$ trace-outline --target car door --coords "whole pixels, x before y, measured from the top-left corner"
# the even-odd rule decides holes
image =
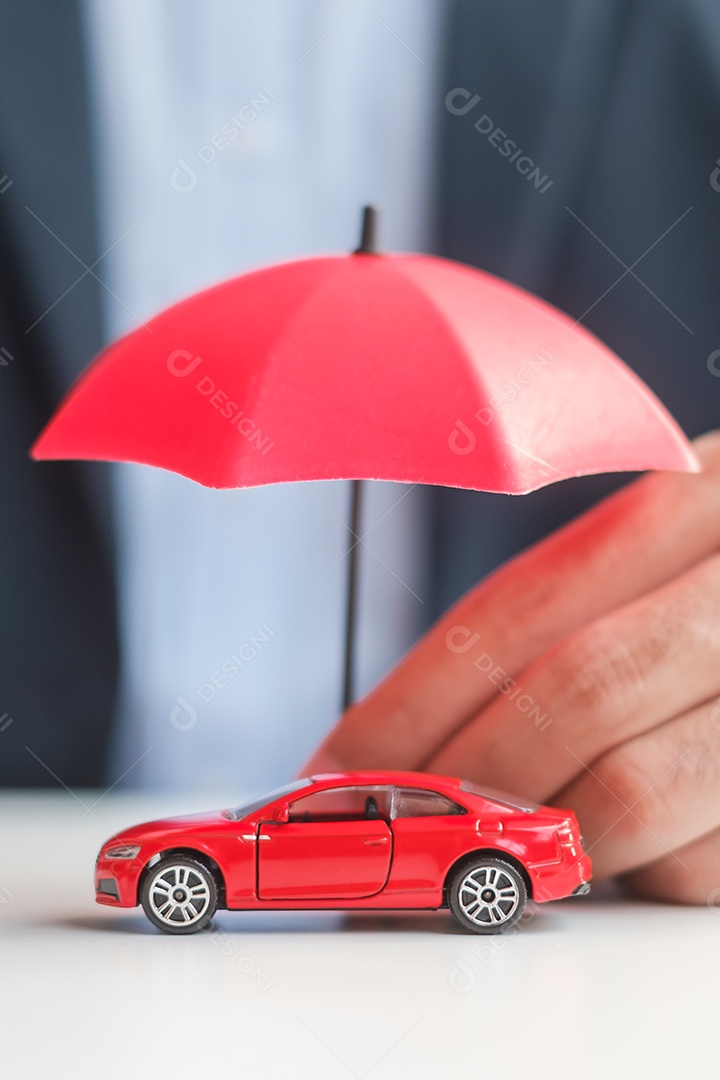
[[[413,895],[424,902],[441,894],[448,864],[472,844],[474,838],[474,822],[470,820],[464,808],[447,796],[427,789],[396,788],[394,793],[392,811],[392,826],[394,848],[392,878],[387,890],[400,892],[409,898]]]
[[[328,789],[300,798],[289,805],[287,823],[270,822],[261,824],[258,835],[258,895],[261,900],[350,900],[374,895],[382,889],[388,877],[392,855],[392,835],[387,821],[377,806],[383,799],[372,789],[354,787]]]

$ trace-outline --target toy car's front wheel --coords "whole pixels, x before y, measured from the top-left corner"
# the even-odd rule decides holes
[[[209,923],[217,907],[217,885],[211,872],[200,862],[190,857],[177,855],[164,859],[151,868],[146,877],[141,890],[141,904],[148,918],[163,931],[175,934],[188,934],[198,931]]]
[[[518,922],[527,901],[527,889],[522,876],[514,866],[502,859],[491,857],[478,857],[466,863],[455,872],[448,886],[448,904],[457,921],[466,929],[479,934],[490,934],[502,932]]]

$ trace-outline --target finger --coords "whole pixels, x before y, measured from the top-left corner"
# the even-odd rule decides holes
[[[582,767],[623,742],[715,696],[720,690],[720,624],[716,616],[720,603],[720,555],[715,555],[663,588],[607,616],[566,639],[519,675],[516,682],[486,665],[480,678],[491,679],[505,691],[424,764],[429,771],[455,775],[516,791],[544,801],[572,780]]]
[[[642,897],[676,903],[704,905],[720,917],[720,828],[678,849],[673,855],[665,855],[651,864],[624,876],[623,883],[631,894]]]
[[[416,767],[457,728],[498,693],[485,679],[478,683],[470,658],[487,651],[504,670],[516,674],[566,635],[611,610],[661,586],[720,547],[720,432],[699,439],[694,445],[705,471],[699,474],[658,473],[646,475],[506,565],[471,592],[444,617],[366,699],[348,711],[306,768],[309,772],[340,767]]]
[[[585,841],[584,848],[593,860],[593,877],[597,879],[626,872],[657,861],[669,859],[674,865],[673,873],[684,879],[691,875],[680,849],[720,827],[720,801],[716,798],[720,779],[720,725],[716,718],[720,709],[711,701],[615,748],[585,768],[579,777],[552,799],[553,804],[571,807],[577,815]]]

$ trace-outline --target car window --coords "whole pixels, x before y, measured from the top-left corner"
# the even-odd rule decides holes
[[[231,820],[240,820],[257,810],[283,796],[308,786],[313,782],[308,778],[302,778],[266,794],[260,798],[248,802],[230,810],[224,811],[225,817]]]
[[[520,798],[516,796],[485,785],[478,785],[469,781],[463,781],[460,785],[460,790],[476,795],[511,809],[518,810],[524,813],[535,813],[540,807],[536,802]]]
[[[466,813],[465,809],[447,797],[435,792],[417,789],[395,789],[393,804],[393,817],[398,818],[457,815]]]
[[[390,820],[391,792],[387,788],[364,786],[348,786],[317,791],[291,802],[289,808],[289,821],[296,822],[363,820],[381,819]]]

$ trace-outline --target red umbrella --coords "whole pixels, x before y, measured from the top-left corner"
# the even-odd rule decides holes
[[[519,288],[480,271],[445,260],[417,255],[377,255],[373,245],[374,213],[365,210],[362,245],[353,255],[315,258],[286,263],[237,277],[182,301],[105,350],[81,378],[31,449],[35,459],[75,458],[138,462],[167,468],[213,488],[244,487],[284,481],[365,478],[424,483],[520,494],[567,477],[610,471],[656,469],[696,470],[697,462],[683,434],[652,393],[607,347],[567,316]],[[354,491],[353,535],[357,533],[358,486]]]

